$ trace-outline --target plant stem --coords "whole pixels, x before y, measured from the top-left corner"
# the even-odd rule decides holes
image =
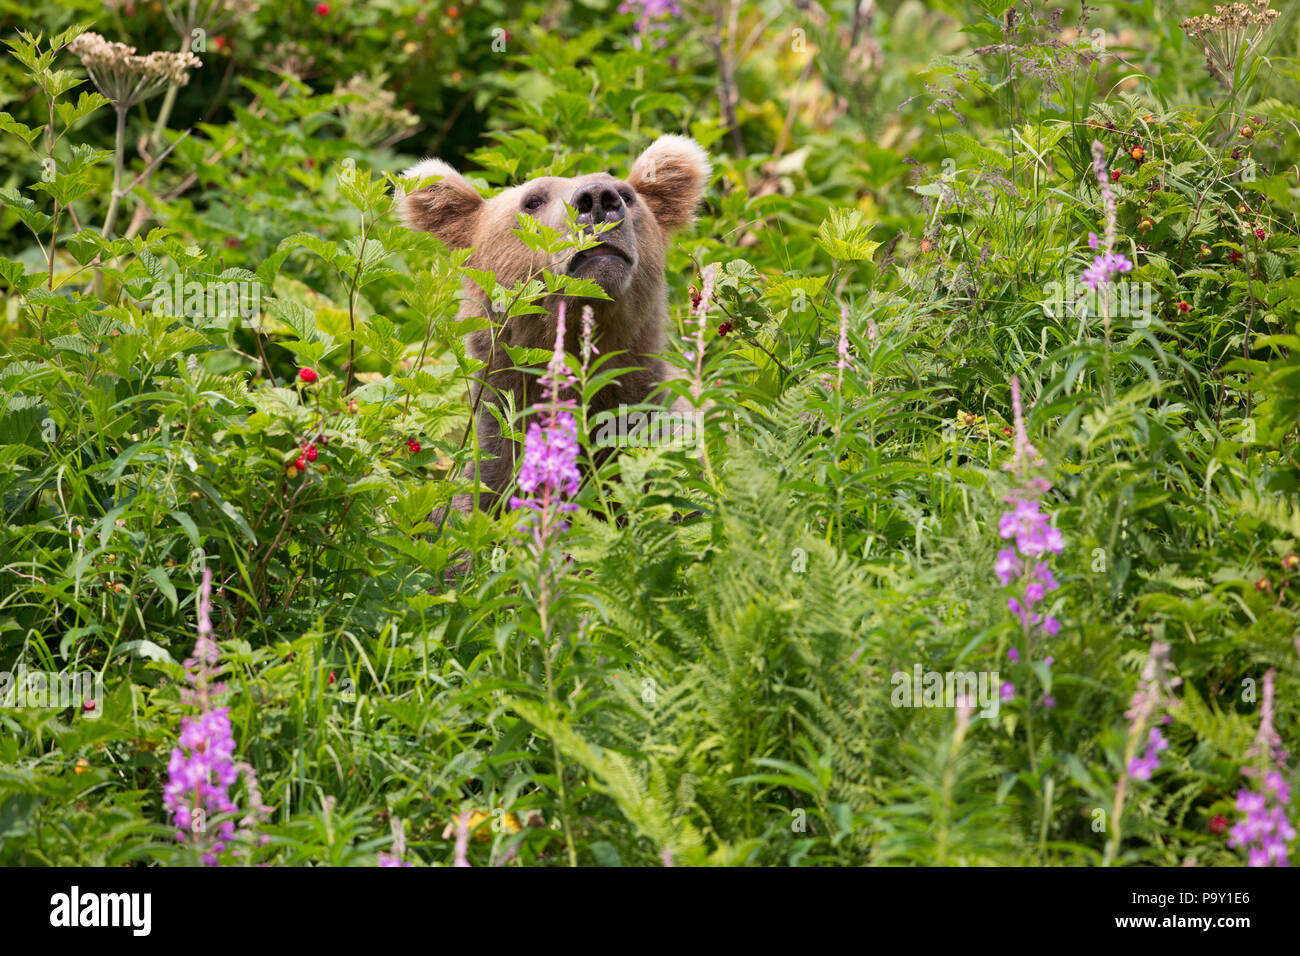
[[[100,236],[107,239],[113,233],[121,198],[121,189],[125,158],[125,133],[126,109],[121,106],[116,106],[117,120],[115,136],[114,155],[113,185],[109,206]]]
[[[166,128],[178,94],[179,84],[171,83],[168,87],[164,100],[161,106],[153,129],[149,138],[149,143],[151,147],[161,141],[162,132]],[[182,54],[189,53],[191,49],[192,37],[191,33],[184,33],[181,50]]]
[[[543,643],[546,688],[549,701],[554,699],[551,636],[551,623],[549,617],[549,607],[548,564],[551,511],[550,490],[543,491],[536,541],[539,561],[539,594],[538,607]],[[551,747],[560,800],[560,815],[570,866],[575,868],[578,864],[568,810],[568,796],[562,759],[555,737],[551,735]]]

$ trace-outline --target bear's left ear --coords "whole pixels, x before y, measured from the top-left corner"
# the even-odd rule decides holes
[[[641,195],[664,231],[677,229],[691,222],[711,175],[711,164],[704,149],[692,139],[675,135],[663,135],[652,144],[635,161],[626,181]]]

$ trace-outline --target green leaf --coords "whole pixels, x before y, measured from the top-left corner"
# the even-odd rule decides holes
[[[277,248],[282,249],[297,247],[302,247],[311,251],[329,264],[334,265],[338,258],[338,247],[336,243],[328,241],[310,233],[300,232],[285,238]]]
[[[164,569],[160,567],[153,567],[147,573],[148,577],[153,580],[170,604],[172,612],[176,613],[178,606],[178,598],[176,590]]]
[[[109,104],[109,100],[97,92],[90,92],[82,91],[75,105],[67,102],[58,102],[55,107],[56,112],[66,128],[70,127],[105,105]]]
[[[21,139],[29,146],[44,130],[45,126],[29,127],[16,120],[7,112],[0,112],[0,130],[11,133]]]
[[[173,665],[178,665],[169,651],[153,641],[146,639],[139,639],[125,642],[116,646],[113,651],[114,656],[122,654],[132,654],[145,659],[163,662]]]
[[[859,209],[834,209],[818,229],[817,242],[833,258],[846,261],[859,261],[869,259],[881,244],[867,238],[874,225],[868,223],[865,216]]]

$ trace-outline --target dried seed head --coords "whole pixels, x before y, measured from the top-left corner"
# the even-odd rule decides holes
[[[83,33],[68,44],[68,50],[81,59],[97,89],[121,110],[127,109],[172,85],[182,86],[189,82],[189,70],[201,67],[201,61],[192,53],[154,52],[144,56],[136,56],[136,48],[108,40],[96,33]]]

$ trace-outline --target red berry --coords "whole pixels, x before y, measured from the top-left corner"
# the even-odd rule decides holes
[[[1120,180],[1122,173],[1118,170],[1112,170],[1110,176],[1111,174],[1111,182],[1117,182]]]
[[[328,681],[331,685],[336,682],[336,675],[334,670],[329,671]]]
[[[1233,250],[1228,253],[1228,257],[1230,261],[1235,262],[1241,261],[1243,257],[1242,253],[1238,251]]]
[[[317,4],[314,11],[320,16],[327,16],[331,11],[330,4],[322,2]]]
[[[724,337],[730,333],[732,329],[731,323],[723,322],[717,327],[717,332],[720,337]]]
[[[294,467],[297,468],[299,472],[305,472],[307,469],[307,464],[303,456],[299,456],[294,463]]]
[[[308,445],[304,456],[308,462],[315,462],[318,457],[318,451],[314,445]]]
[[[306,367],[299,370],[299,379],[303,382],[309,384],[316,382],[319,378],[318,373],[313,368]]]
[[[219,35],[213,38],[214,45],[217,49],[221,49],[225,47],[227,42],[224,36]]]
[[[1227,829],[1229,820],[1221,814],[1218,814],[1209,821],[1209,828],[1211,832],[1217,835],[1222,833]]]
[[[92,712],[95,708],[95,702],[92,700],[87,700],[83,702],[83,711],[88,712]]]
[[[420,442],[414,439],[412,439],[407,441],[406,445],[411,454],[417,454],[421,451],[421,446]]]
[[[1257,239],[1263,241],[1266,237],[1266,231],[1262,228],[1257,228],[1255,231],[1255,235]]]

